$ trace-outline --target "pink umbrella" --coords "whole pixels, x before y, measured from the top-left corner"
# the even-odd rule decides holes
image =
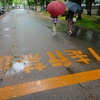
[[[56,16],[62,15],[66,10],[66,6],[63,2],[59,1],[53,1],[49,3],[47,7],[47,10],[51,15]]]

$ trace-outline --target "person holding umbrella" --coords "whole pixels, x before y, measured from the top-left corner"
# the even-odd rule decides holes
[[[66,19],[68,19],[67,23],[68,21],[68,34],[71,35],[72,35],[72,29],[74,25],[74,24],[73,20],[74,22],[73,17],[76,18],[74,17],[74,13],[77,14],[75,13],[81,14],[83,12],[83,8],[78,4],[74,2],[68,2],[67,1],[66,6],[68,9],[68,13],[66,17]]]
[[[52,22],[53,30],[53,34],[51,34],[55,36],[56,34],[56,27],[58,20],[58,16],[63,14],[66,10],[66,5],[62,2],[58,0],[54,0],[48,4],[47,8],[48,14],[49,12]]]
[[[70,10],[68,10],[68,12],[66,16],[67,23],[68,27],[68,34],[71,35],[72,35],[72,30],[74,26],[73,18],[74,14],[74,12]]]

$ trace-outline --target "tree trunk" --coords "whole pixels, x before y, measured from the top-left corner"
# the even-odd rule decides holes
[[[27,0],[29,8],[30,10],[30,4],[29,0]]]
[[[98,14],[100,17],[100,5],[99,3]]]
[[[78,14],[78,19],[81,19],[81,14]]]
[[[92,2],[90,2],[86,4],[87,11],[87,15],[90,15],[91,17],[91,12]]]

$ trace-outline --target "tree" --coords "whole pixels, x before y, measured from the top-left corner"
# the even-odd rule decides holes
[[[91,11],[92,3],[96,1],[94,0],[85,0],[86,4],[87,12],[87,14],[91,16]]]
[[[100,2],[98,2],[99,4],[98,13],[99,17],[98,20],[100,20]]]
[[[6,0],[6,4],[7,6],[12,5],[13,1],[14,0]]]
[[[48,4],[52,1],[50,0],[45,0],[46,4],[46,11],[47,13],[47,8]]]
[[[27,1],[29,8],[30,10],[30,8],[34,3],[35,0],[27,0]]]
[[[6,1],[6,0],[1,0],[1,2],[4,9]]]

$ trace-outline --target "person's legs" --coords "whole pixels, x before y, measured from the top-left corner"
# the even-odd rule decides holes
[[[53,34],[51,34],[55,36],[56,34],[56,23],[53,23],[52,27],[53,25]]]
[[[68,21],[68,34],[71,35],[72,35],[72,31],[74,23],[73,22],[70,18]]]
[[[70,29],[68,32],[69,35],[72,35],[72,31]]]

